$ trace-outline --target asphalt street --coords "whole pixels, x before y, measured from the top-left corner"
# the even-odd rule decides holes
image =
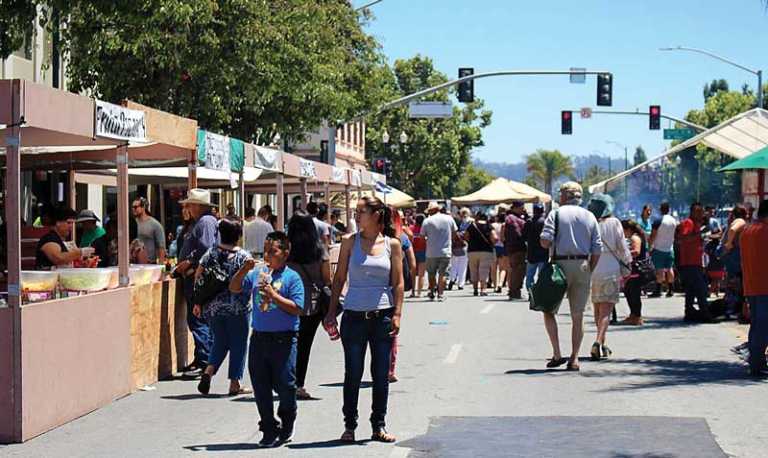
[[[127,457],[176,456],[295,456],[320,457],[519,456],[620,457],[765,457],[768,441],[768,383],[747,378],[745,365],[729,350],[742,341],[744,329],[731,323],[692,325],[682,322],[682,298],[645,300],[646,325],[642,327],[611,327],[608,338],[614,353],[609,361],[589,362],[587,356],[595,332],[590,308],[587,313],[587,333],[581,353],[584,357],[580,373],[544,369],[551,352],[539,313],[529,311],[527,301],[508,302],[504,296],[473,297],[470,290],[449,293],[445,303],[409,299],[405,305],[397,372],[400,381],[391,386],[387,429],[399,437],[396,445],[365,442],[346,446],[335,441],[343,431],[341,412],[343,369],[341,344],[330,341],[321,329],[313,350],[307,389],[320,400],[300,402],[295,440],[279,449],[258,450],[257,410],[251,396],[226,397],[226,370],[214,379],[211,397],[198,396],[195,381],[177,379],[158,383],[149,391],[139,391],[102,409],[20,445],[0,446],[0,456],[44,457],[116,456]],[[369,438],[370,388],[367,383],[361,391],[359,439]],[[570,321],[565,304],[559,319],[564,354],[570,351]],[[619,305],[620,318],[628,312],[625,303]]]

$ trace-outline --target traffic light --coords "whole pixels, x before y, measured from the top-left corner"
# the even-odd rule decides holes
[[[383,174],[384,174],[385,169],[386,167],[386,163],[385,159],[381,158],[377,158],[372,161],[373,169],[376,173]]]
[[[561,134],[566,135],[572,135],[572,111],[561,111]]]
[[[474,101],[474,80],[471,80],[459,83],[458,88],[458,101],[465,103],[470,103]],[[458,73],[458,77],[461,78],[475,74],[473,68],[459,68]]]
[[[612,75],[608,73],[597,74],[597,106],[612,106]]]
[[[661,116],[661,110],[659,105],[651,105],[649,108],[649,130],[660,130]]]

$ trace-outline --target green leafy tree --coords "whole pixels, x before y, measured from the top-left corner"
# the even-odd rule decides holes
[[[453,196],[462,196],[474,192],[490,183],[495,177],[471,163],[467,165],[467,166],[464,172],[459,179],[453,191]]]
[[[126,98],[177,114],[198,119],[202,127],[259,143],[268,143],[277,131],[286,139],[300,138],[326,120],[346,119],[379,103],[383,95],[377,85],[381,80],[378,76],[384,61],[378,43],[362,30],[361,18],[347,2],[299,0],[162,0],[111,1],[59,0],[20,1],[2,0],[0,11],[0,56],[5,57],[23,42],[23,26],[34,21],[37,5],[45,13],[41,21],[49,30],[53,27],[49,12],[58,11],[61,22],[62,53],[67,60],[69,88],[113,102]]]
[[[553,190],[553,183],[558,179],[562,177],[568,177],[570,178],[574,176],[574,168],[570,157],[563,154],[558,150],[550,150],[538,149],[536,152],[526,157],[526,162],[529,175],[532,179],[526,183],[535,183],[535,186],[544,188],[544,192],[551,195]]]
[[[484,102],[476,97],[475,102],[454,107],[452,117],[445,119],[409,119],[407,105],[379,113],[368,120],[366,132],[366,154],[369,159],[376,157],[388,157],[392,163],[392,184],[417,197],[444,197],[456,195],[458,182],[470,164],[472,149],[483,145],[482,129],[490,124],[492,113],[483,109]],[[378,86],[385,88],[389,101],[448,81],[447,76],[436,70],[430,58],[418,55],[410,59],[396,61],[393,68],[383,75]],[[425,96],[423,100],[448,101],[450,95],[456,90],[452,89]],[[389,144],[384,145],[382,138],[385,131],[390,135]],[[403,144],[398,141],[401,133],[407,134],[407,143]]]
[[[641,147],[643,146],[638,145],[636,148],[634,155],[634,165],[637,165],[647,161],[647,156],[645,150]]]
[[[703,90],[703,96],[705,101],[720,92],[729,92],[729,86],[726,80],[722,79],[717,80],[713,79],[709,84],[705,84]]]

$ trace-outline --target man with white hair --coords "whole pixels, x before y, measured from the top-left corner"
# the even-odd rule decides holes
[[[444,301],[443,293],[445,288],[446,276],[449,269],[452,251],[452,239],[457,235],[458,227],[452,217],[441,212],[441,206],[435,201],[430,201],[427,210],[429,217],[425,220],[421,230],[421,235],[426,238],[427,245],[426,254],[426,269],[428,274],[429,288],[429,298],[433,301],[436,296],[439,301]]]
[[[602,242],[597,221],[592,213],[581,207],[582,186],[575,182],[566,182],[560,188],[560,208],[548,214],[541,236],[541,246],[546,249],[553,248],[554,252],[553,259],[564,272],[567,283],[567,295],[571,313],[572,325],[572,351],[569,359],[562,358],[560,350],[556,317],[557,310],[544,314],[545,325],[553,350],[553,356],[546,366],[551,368],[557,367],[567,362],[567,370],[579,371],[578,355],[583,338],[583,314],[590,296],[591,274],[598,262],[602,248]]]

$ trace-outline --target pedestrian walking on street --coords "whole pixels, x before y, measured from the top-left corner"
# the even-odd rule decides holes
[[[247,342],[249,330],[249,320],[251,309],[249,294],[235,294],[225,288],[201,309],[201,304],[195,304],[193,312],[197,318],[205,317],[209,324],[212,336],[212,345],[208,364],[201,376],[197,391],[208,396],[212,377],[217,373],[228,353],[229,361],[228,377],[230,381],[229,395],[233,396],[251,392],[241,387],[245,367]],[[247,252],[236,245],[242,234],[242,227],[239,221],[233,219],[225,218],[219,221],[218,227],[220,238],[220,243],[206,252],[201,259],[195,275],[197,282],[201,279],[205,270],[215,268],[227,273],[227,278],[232,278],[250,256]]]
[[[390,207],[393,218],[393,226],[398,237],[401,243],[403,255],[403,269],[404,291],[413,290],[413,274],[416,268],[416,262],[412,244],[406,232],[407,226],[403,224],[403,217],[394,207]],[[393,340],[392,349],[390,356],[389,382],[394,383],[398,381],[396,374],[396,365],[399,345],[398,336],[396,335]]]
[[[508,261],[502,238],[503,225],[508,208],[505,204],[500,204],[498,208],[498,214],[493,218],[492,226],[497,235],[497,239],[494,245],[496,256],[495,261],[491,268],[491,274],[492,286],[497,294],[502,292],[502,286],[506,280],[506,273],[509,267]]]
[[[743,288],[743,275],[741,263],[741,246],[740,239],[743,232],[747,225],[747,213],[746,209],[743,205],[737,204],[733,209],[729,218],[729,222],[722,240],[720,251],[720,255],[726,270],[727,277],[726,284],[726,302],[729,309],[727,313],[737,313],[743,321],[746,315],[745,309],[748,307],[744,299]]]
[[[560,186],[560,208],[547,215],[541,237],[541,246],[547,249],[555,245],[557,256],[552,258],[563,269],[567,282],[567,295],[570,308],[572,324],[572,351],[569,359],[563,358],[560,349],[556,316],[557,310],[544,314],[545,327],[553,349],[553,356],[546,367],[557,367],[567,362],[567,370],[579,371],[578,357],[583,337],[583,316],[590,293],[591,274],[597,265],[601,256],[602,246],[599,227],[595,215],[581,207],[582,186],[575,182],[567,182]]]
[[[422,226],[426,218],[424,214],[416,215],[414,224],[411,228],[413,235],[413,248],[417,266],[414,275],[414,288],[410,296],[411,297],[420,297],[424,287],[426,270],[426,253],[427,245],[425,237],[421,233]]]
[[[670,210],[669,203],[663,202],[660,207],[661,218],[654,222],[650,239],[652,261],[656,270],[657,278],[657,290],[649,297],[661,297],[663,286],[667,285],[667,297],[673,297],[674,281],[675,277],[674,272],[674,252],[675,234],[677,226],[677,220],[669,214]]]
[[[441,207],[437,202],[431,201],[427,209],[429,216],[422,225],[421,234],[426,238],[427,246],[426,255],[427,259],[426,266],[429,284],[429,297],[432,301],[436,298],[440,301],[445,300],[443,295],[446,284],[446,276],[449,271],[450,261],[452,253],[452,240],[457,236],[458,228],[452,217],[441,212]]]
[[[524,213],[524,203],[517,201],[512,203],[512,206],[505,220],[504,229],[502,233],[503,241],[506,251],[509,265],[509,269],[507,273],[508,289],[508,296],[510,300],[515,299],[521,299],[523,283],[526,271],[526,257],[527,253],[526,240],[523,233],[525,224]]]
[[[603,194],[594,194],[589,203],[588,208],[598,221],[602,246],[602,251],[597,264],[592,273],[591,280],[591,296],[594,308],[595,320],[597,328],[596,340],[591,347],[590,356],[593,361],[597,361],[603,358],[608,358],[612,352],[606,344],[606,337],[611,318],[611,314],[619,301],[621,286],[622,270],[626,269],[628,275],[631,261],[631,255],[625,239],[624,231],[621,222],[613,216],[613,200],[610,196]]]
[[[465,232],[465,239],[468,243],[468,251],[470,274],[474,296],[487,296],[486,287],[486,282],[490,274],[491,267],[495,259],[495,243],[498,237],[488,220],[487,216],[482,212],[478,212],[475,216],[474,221],[471,222]]]
[[[392,224],[391,211],[378,198],[366,196],[360,199],[356,211],[360,232],[345,237],[342,242],[337,270],[334,277],[331,304],[323,324],[332,340],[341,339],[344,350],[345,367],[343,412],[345,429],[340,441],[355,442],[355,429],[358,425],[358,401],[361,381],[364,369],[366,347],[371,347],[372,409],[370,419],[372,430],[371,440],[382,442],[395,442],[396,438],[385,430],[389,388],[388,378],[393,339],[399,333],[403,299],[402,248]],[[340,333],[336,317],[340,296],[349,277],[349,287],[345,297],[343,318]],[[450,216],[444,216],[454,223]]]
[[[641,217],[637,224],[641,227],[645,234],[645,239],[648,240],[653,230],[653,224],[651,219],[652,213],[652,208],[650,204],[645,204],[641,212]]]
[[[248,366],[260,419],[259,426],[264,435],[258,444],[263,447],[272,447],[292,440],[297,413],[296,380],[297,340],[305,294],[302,280],[299,274],[286,265],[290,254],[290,243],[287,235],[282,232],[272,232],[267,237],[264,250],[266,266],[254,270],[256,261],[250,258],[229,282],[230,291],[236,294],[251,294],[253,299],[252,326],[253,330],[249,347]],[[274,417],[273,391],[279,395],[279,405],[277,411],[280,423]]]
[[[306,391],[305,384],[311,350],[316,332],[328,309],[330,298],[331,272],[330,259],[328,252],[324,250],[312,216],[303,210],[298,210],[290,219],[288,225],[288,234],[291,248],[288,260],[288,266],[300,275],[305,293],[299,329],[296,366],[297,400],[309,400],[313,397]]]
[[[696,202],[691,205],[689,218],[680,223],[677,232],[677,240],[680,252],[679,257],[679,270],[685,293],[685,312],[684,317],[685,321],[701,321],[706,322],[711,321],[708,303],[708,290],[705,273],[703,267],[703,239],[702,228],[706,223],[704,209],[700,203]],[[698,306],[698,310],[693,308],[694,300]]]
[[[459,230],[452,241],[452,255],[449,270],[449,279],[448,290],[452,290],[453,286],[457,285],[459,290],[463,290],[466,280],[469,263],[467,244],[463,237],[472,221],[469,208],[463,207],[459,213],[459,219],[457,223]]]
[[[549,256],[548,250],[544,249],[541,244],[541,234],[544,228],[545,221],[544,206],[538,202],[533,205],[533,217],[525,223],[523,231],[526,242],[527,256],[526,254],[527,264],[525,286],[527,290],[530,290],[539,271],[548,260]]]
[[[742,250],[741,258],[743,271],[744,291],[750,306],[751,323],[749,331],[750,375],[758,377],[768,376],[768,366],[766,362],[766,349],[768,345],[768,281],[768,264],[765,259],[768,254],[768,200],[763,200],[759,207],[756,221],[744,229],[740,239]]]
[[[633,260],[633,269],[630,275],[625,281],[624,292],[630,311],[630,315],[619,323],[623,325],[632,325],[634,326],[643,325],[642,312],[642,294],[643,280],[640,273],[637,269],[637,262],[647,259],[647,254],[646,231],[636,222],[629,220],[623,220],[622,224],[624,235],[629,242],[629,250]]]
[[[199,375],[208,365],[211,343],[210,328],[204,317],[198,317],[193,314],[194,301],[193,297],[195,280],[194,275],[199,264],[201,257],[211,248],[219,245],[218,220],[211,212],[212,207],[209,190],[195,188],[190,190],[187,199],[180,201],[189,214],[193,222],[191,228],[186,234],[179,255],[179,261],[174,271],[174,276],[183,278],[183,284],[184,294],[187,305],[187,322],[194,341],[194,359],[191,364],[182,369],[185,374],[192,375]]]

